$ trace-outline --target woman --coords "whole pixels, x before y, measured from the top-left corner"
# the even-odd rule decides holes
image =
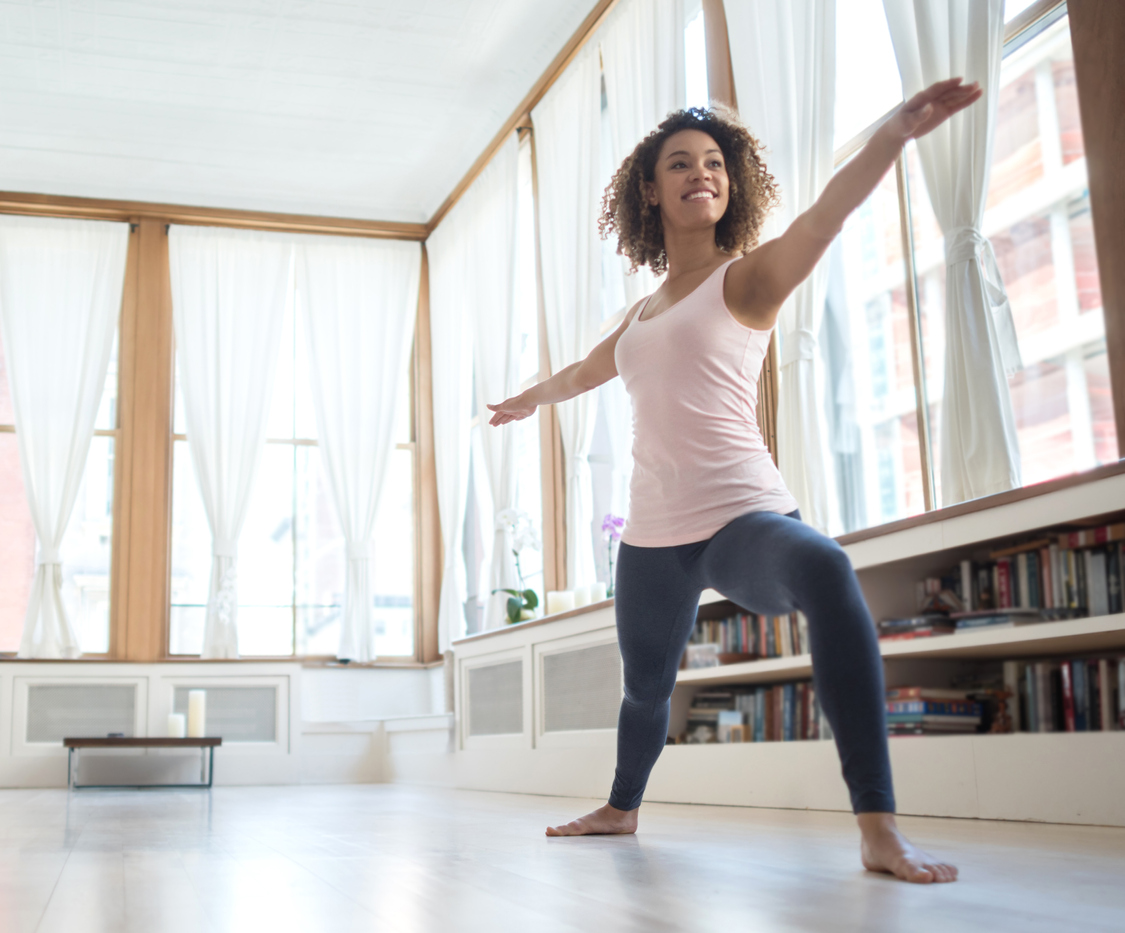
[[[574,822],[547,829],[548,836],[634,832],[648,775],[665,743],[677,665],[695,623],[699,594],[709,586],[748,610],[771,616],[801,610],[807,616],[818,698],[833,730],[860,833],[863,866],[917,883],[954,881],[958,870],[913,847],[896,828],[884,712],[883,672],[872,622],[849,559],[835,542],[801,523],[798,511],[763,442],[755,417],[757,381],[780,306],[814,268],[850,213],[867,198],[911,138],[920,137],[980,98],[981,90],[956,78],[935,84],[903,105],[826,187],[821,197],[778,238],[757,246],[760,225],[778,197],[755,138],[725,109],[692,109],[671,115],[638,146],[615,175],[603,204],[602,232],[617,232],[621,254],[668,277],[654,293],[629,310],[620,326],[584,359],[515,397],[490,407],[494,426],[529,417],[539,405],[559,402],[595,388],[620,373],[634,405],[634,464],[629,518],[622,539],[615,584],[617,628],[624,667],[625,694],[619,718],[617,771],[608,804]]]

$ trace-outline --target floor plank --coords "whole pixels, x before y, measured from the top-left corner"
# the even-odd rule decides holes
[[[546,839],[542,828],[584,812],[594,801],[378,785],[215,789],[211,792],[0,790],[0,929],[7,933],[130,933],[257,930],[522,933],[662,933],[737,930],[891,933],[1118,931],[1125,928],[1125,829],[904,817],[900,823],[916,841],[960,865],[963,880],[953,885],[913,887],[861,870],[854,820],[840,813],[646,804],[638,836]]]

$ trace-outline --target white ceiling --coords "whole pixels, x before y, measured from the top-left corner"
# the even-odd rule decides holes
[[[0,190],[163,202],[401,221],[427,221],[594,6],[596,0],[0,0]]]

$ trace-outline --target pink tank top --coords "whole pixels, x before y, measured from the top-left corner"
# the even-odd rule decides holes
[[[787,489],[764,442],[756,419],[757,383],[771,332],[747,328],[736,320],[726,306],[723,293],[726,271],[733,259],[719,267],[689,295],[651,320],[641,320],[644,306],[619,338],[615,353],[616,367],[632,400],[634,435],[629,514],[621,539],[632,546],[666,547],[706,540],[738,516],[757,511],[791,512],[799,506]]]

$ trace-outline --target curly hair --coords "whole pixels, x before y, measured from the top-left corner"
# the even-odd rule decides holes
[[[614,175],[604,194],[598,228],[603,239],[616,232],[618,239],[617,253],[630,259],[630,273],[647,264],[658,275],[668,268],[659,206],[648,204],[644,184],[655,180],[655,166],[664,142],[676,132],[691,129],[699,130],[713,137],[723,154],[729,181],[729,203],[715,230],[716,245],[726,253],[744,253],[756,245],[762,225],[769,211],[779,203],[778,189],[761,156],[762,146],[729,108],[714,104],[709,108],[691,108],[672,113],[634,149]]]

